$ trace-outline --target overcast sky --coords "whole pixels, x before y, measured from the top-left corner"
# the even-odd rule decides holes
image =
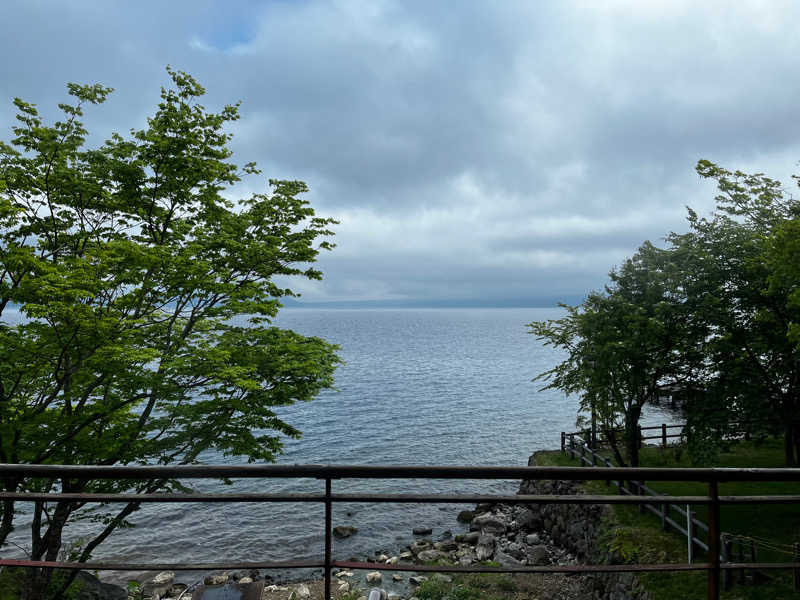
[[[704,157],[731,169],[764,172],[789,184],[800,159],[800,35],[800,3],[787,1],[629,1],[535,2],[397,1],[145,2],[4,0],[0,9],[0,139],[10,139],[14,95],[37,103],[45,112],[66,98],[65,82],[103,83],[117,89],[107,104],[86,112],[87,127],[104,135],[141,126],[157,104],[160,87],[168,84],[165,64],[190,72],[209,90],[203,103],[212,110],[241,99],[241,120],[235,124],[234,159],[241,164],[255,159],[268,177],[306,180],[316,213],[338,219],[335,251],[320,258],[324,282],[294,284],[307,301],[375,300],[533,303],[545,299],[578,297],[604,284],[607,272],[648,239],[657,242],[668,232],[685,230],[686,205],[706,212],[713,204],[714,187],[693,172],[697,160]],[[263,191],[261,182],[247,181],[235,194]]]

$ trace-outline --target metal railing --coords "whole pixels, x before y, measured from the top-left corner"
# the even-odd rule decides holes
[[[0,464],[0,479],[38,478],[79,480],[114,479],[134,480],[236,478],[312,478],[324,482],[324,492],[284,494],[252,493],[209,494],[189,493],[123,494],[1,492],[0,500],[70,502],[139,503],[308,502],[324,504],[325,537],[324,554],[321,560],[273,562],[181,563],[67,562],[0,559],[0,566],[38,568],[132,571],[155,570],[202,570],[323,568],[325,580],[325,599],[331,599],[331,577],[333,568],[400,571],[468,573],[557,573],[582,574],[620,572],[681,571],[707,571],[708,599],[719,599],[721,570],[730,569],[800,569],[800,562],[778,563],[721,563],[719,510],[722,505],[800,503],[800,496],[719,496],[719,482],[800,481],[800,469],[638,468],[567,467],[405,466],[311,465],[171,466],[87,466]],[[337,561],[332,558],[332,504],[337,503],[487,503],[536,504],[643,504],[641,496],[615,495],[512,495],[417,494],[342,494],[333,492],[333,481],[343,479],[421,479],[450,480],[617,480],[680,481],[703,482],[709,486],[706,496],[648,496],[647,503],[674,503],[708,506],[708,562],[689,564],[562,565],[497,567]]]

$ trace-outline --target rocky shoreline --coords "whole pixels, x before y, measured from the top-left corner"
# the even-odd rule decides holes
[[[449,529],[436,532],[431,528],[422,526],[412,530],[413,541],[398,553],[379,549],[373,555],[352,560],[375,563],[374,571],[336,570],[332,590],[335,598],[346,596],[349,600],[366,600],[370,588],[382,589],[385,600],[415,600],[415,589],[429,578],[451,581],[448,575],[381,569],[381,565],[404,563],[420,565],[442,561],[465,566],[491,561],[502,567],[557,565],[572,565],[584,562],[615,562],[602,545],[595,543],[605,507],[593,505],[512,505],[498,503],[477,505],[474,510],[458,513],[458,520],[469,525],[469,532],[454,535]],[[540,599],[575,600],[589,598],[610,600],[647,597],[631,574],[622,573],[597,576],[537,575],[536,592]],[[211,574],[205,577],[204,585],[227,585],[263,582],[262,600],[310,600],[322,597],[323,583],[321,579],[277,584],[268,574],[253,571]],[[134,595],[121,588],[115,596],[108,594],[108,584],[104,584],[106,594],[80,596],[78,600],[189,600],[191,591],[185,584],[175,583],[175,573],[161,573],[144,581]],[[574,482],[552,481],[522,481],[519,494],[580,494],[579,486]],[[333,534],[339,538],[357,535],[357,529],[347,525],[337,527]],[[536,454],[529,459],[529,465],[536,465]]]
[[[336,597],[362,590],[365,600],[371,587],[382,589],[387,600],[413,600],[415,588],[431,577],[446,581],[452,579],[447,575],[381,570],[380,566],[404,563],[421,565],[444,561],[465,566],[491,560],[501,566],[544,565],[557,564],[562,565],[577,564],[577,558],[566,550],[555,545],[547,534],[536,528],[539,524],[529,507],[500,504],[480,504],[472,511],[462,511],[458,516],[460,521],[469,523],[470,532],[454,535],[448,530],[441,531],[434,541],[432,528],[420,527],[413,530],[414,541],[401,552],[376,551],[373,556],[363,559],[376,565],[374,571],[351,571],[343,569],[334,572],[335,578],[332,588]],[[277,584],[271,582],[269,576],[254,571],[207,575],[204,579],[204,585],[240,584],[265,580],[263,600],[308,600],[321,597],[313,592],[320,584],[319,580]],[[191,597],[185,584],[174,584],[175,574],[166,572],[145,581],[140,588],[140,597],[155,600],[177,599],[183,593],[183,599]],[[336,532],[340,538],[356,534],[354,528]],[[136,595],[132,594],[126,599],[139,600]]]

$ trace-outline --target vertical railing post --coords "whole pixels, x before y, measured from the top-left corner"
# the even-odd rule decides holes
[[[574,438],[574,434],[570,433],[569,436],[569,452],[570,460],[574,460],[575,457],[574,453],[575,443]]]
[[[662,423],[662,446],[665,450],[667,446],[667,425]]]
[[[325,600],[331,600],[331,569],[332,541],[331,537],[332,533],[332,514],[331,485],[331,479],[329,475],[325,479],[325,565],[324,564],[325,575],[324,588]]]
[[[561,453],[564,454],[565,452],[566,438],[566,434],[562,430],[561,435]]]
[[[737,546],[738,552],[737,554],[738,562],[743,563],[745,562],[744,546],[741,538],[739,538]],[[743,568],[738,570],[739,574],[738,580],[740,584],[745,584],[746,578],[745,570]]]
[[[722,534],[721,548],[722,556],[722,560],[725,562],[732,562],[733,556],[733,543],[730,537],[726,534]],[[733,573],[728,569],[722,571],[722,589],[725,591],[729,591],[732,586],[732,581]]]
[[[720,588],[720,550],[719,546],[720,540],[720,510],[718,489],[718,485],[717,481],[709,481],[709,494],[711,501],[708,510],[708,562],[711,564],[708,572],[708,590],[707,594],[708,600],[719,600]]]

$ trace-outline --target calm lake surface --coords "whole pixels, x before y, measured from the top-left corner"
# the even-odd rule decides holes
[[[326,391],[313,401],[279,409],[279,416],[304,432],[301,440],[287,439],[280,463],[500,465],[525,465],[533,450],[557,448],[561,430],[574,430],[576,401],[558,392],[541,392],[532,377],[556,364],[562,356],[526,332],[526,322],[560,317],[561,309],[415,309],[401,310],[283,309],[275,324],[340,344],[343,364],[336,373],[337,391]],[[323,507],[317,504],[247,504],[187,505],[146,506],[132,516],[138,527],[114,533],[95,556],[137,562],[191,562],[311,559],[323,556]],[[435,537],[447,528],[454,532],[462,530],[455,518],[460,506],[401,504],[365,505],[334,505],[334,524],[357,526],[357,535],[334,543],[336,558],[363,557],[373,551],[399,549],[410,542],[413,526],[432,526]],[[516,492],[518,482],[372,481],[334,481],[334,491],[401,493],[452,492]],[[199,489],[221,491],[321,491],[323,482],[294,480],[263,481],[243,480],[229,486],[216,482],[205,482]],[[245,461],[208,453],[202,460],[209,464],[231,464]],[[650,419],[661,423],[662,415],[651,414]],[[72,535],[80,535],[82,526],[76,525]]]

